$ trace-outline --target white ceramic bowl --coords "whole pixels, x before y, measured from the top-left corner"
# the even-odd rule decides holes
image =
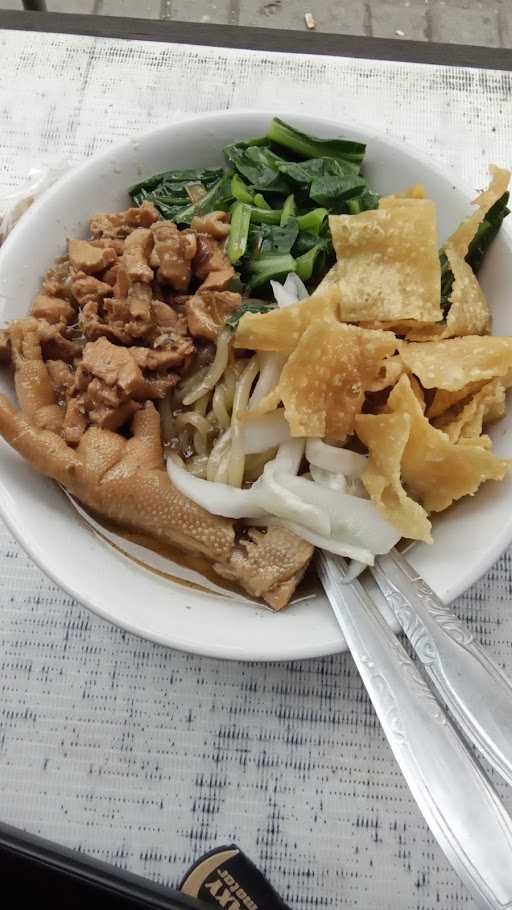
[[[146,638],[183,650],[212,656],[253,660],[274,660],[312,657],[335,653],[345,646],[324,597],[319,594],[277,614],[241,599],[201,593],[169,581],[135,563],[97,537],[54,483],[36,473],[2,442],[0,449],[0,511],[12,532],[35,561],[56,583],[107,620]],[[127,187],[141,178],[170,168],[223,164],[222,149],[228,142],[264,133],[272,112],[234,112],[205,115],[152,132],[106,152],[68,174],[27,212],[0,251],[0,324],[27,313],[42,276],[57,255],[64,253],[66,238],[84,236],[91,213],[123,209],[128,205]],[[474,498],[464,499],[435,522],[434,546],[418,545],[410,555],[411,561],[446,603],[458,595],[487,570],[512,540],[512,477],[500,484],[487,483]],[[438,207],[441,241],[468,212],[472,191],[456,185],[456,181],[415,151],[361,129],[308,116],[288,114],[282,118],[319,136],[342,135],[369,143],[364,169],[371,185],[381,193],[390,193],[421,180]],[[512,335],[510,292],[512,285],[512,249],[505,230],[501,232],[487,259],[480,279],[493,308],[495,333]],[[497,425],[492,434],[498,453],[512,455],[512,413]],[[5,369],[0,376],[0,389],[13,394]]]

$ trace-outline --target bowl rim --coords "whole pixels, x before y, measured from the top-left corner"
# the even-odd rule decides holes
[[[254,661],[299,660],[331,655],[346,650],[341,640],[338,647],[315,646],[306,642],[294,644],[291,655],[290,649],[270,655],[254,652],[249,656],[234,646],[228,645],[211,647],[207,643],[190,646],[190,642],[176,638],[172,641],[155,631],[143,631],[128,620],[119,621],[100,603],[94,602],[80,590],[75,589],[71,580],[61,578],[58,569],[46,564],[44,551],[38,544],[34,536],[25,532],[22,521],[18,521],[15,508],[9,508],[9,495],[0,476],[0,513],[11,533],[37,566],[59,587],[93,613],[141,638],[176,649],[213,658]],[[134,141],[156,140],[168,136],[169,130],[190,125],[207,125],[221,120],[235,122],[242,117],[271,119],[277,112],[261,109],[239,108],[181,116],[164,125],[112,144],[97,154],[83,161],[61,177],[37,199],[14,227],[0,249],[0,272],[5,258],[12,246],[22,238],[24,230],[30,230],[30,222],[55,194],[87,173],[92,164],[99,167],[111,161],[112,157],[133,147]],[[388,147],[390,151],[400,148],[401,152],[443,180],[449,180],[455,190],[467,197],[468,202],[474,198],[475,192],[468,183],[460,179],[449,166],[444,167],[410,142],[405,143],[352,119],[349,127],[335,119],[312,115],[299,111],[279,111],[277,115],[287,121],[295,122],[301,128],[335,130],[352,134],[360,132],[368,146],[374,140]],[[469,566],[465,574],[450,590],[450,600],[456,598],[485,574],[512,541],[512,527],[496,532],[492,548],[486,552],[487,558]],[[512,256],[512,243],[507,225],[502,234],[508,253]]]

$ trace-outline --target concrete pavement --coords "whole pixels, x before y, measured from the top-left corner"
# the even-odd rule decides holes
[[[319,31],[391,38],[484,45],[490,47],[512,47],[512,0],[391,0],[156,0],[47,0],[47,6],[50,11],[141,17],[145,18],[233,24],[289,29],[307,30],[304,19],[305,13],[312,13]],[[0,0],[0,9],[21,9],[21,0]]]

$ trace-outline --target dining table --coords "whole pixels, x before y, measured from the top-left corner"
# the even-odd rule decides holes
[[[176,651],[139,638],[102,620],[61,590],[36,567],[0,520],[0,820],[172,887],[200,855],[223,844],[237,843],[260,867],[291,908],[361,908],[365,910],[472,910],[477,907],[432,837],[400,773],[349,653],[286,663],[224,661]],[[49,168],[63,173],[110,146],[160,126],[216,110],[258,110],[319,115],[368,134],[374,131],[419,151],[476,192],[486,181],[488,163],[512,164],[512,50],[268,29],[84,15],[0,11],[0,209],[40,171]],[[456,600],[453,608],[505,669],[512,673],[512,550],[507,550],[485,576]],[[512,792],[487,768],[506,806],[512,810]]]

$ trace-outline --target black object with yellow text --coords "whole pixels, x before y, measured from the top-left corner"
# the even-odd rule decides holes
[[[207,906],[200,901],[146,879],[16,828],[0,823],[0,875],[2,900],[0,905],[19,908],[32,907],[38,910],[113,910],[208,910]]]
[[[235,845],[220,847],[208,853],[195,863],[186,875],[180,886],[180,890],[190,897],[200,899],[202,903],[228,910],[290,910],[253,862]]]

